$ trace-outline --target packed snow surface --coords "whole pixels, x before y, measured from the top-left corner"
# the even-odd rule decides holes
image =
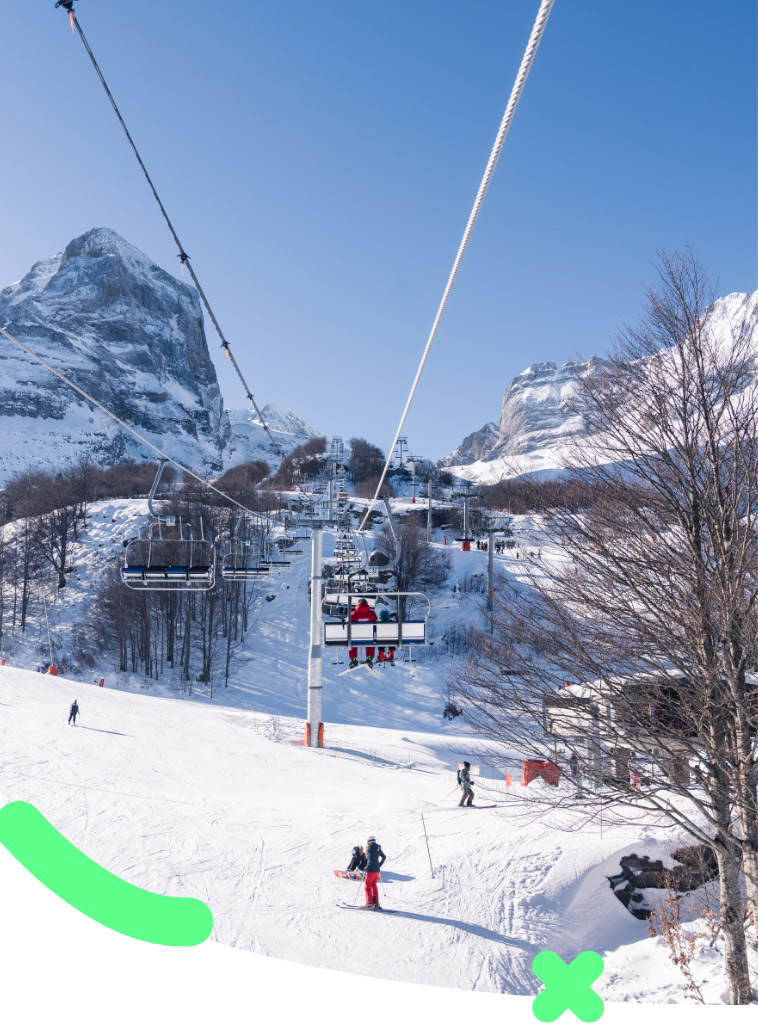
[[[465,726],[442,719],[444,677],[451,660],[407,662],[373,673],[364,667],[347,674],[333,651],[324,651],[325,750],[306,749],[301,745],[307,697],[309,543],[304,554],[261,587],[276,599],[257,604],[255,628],[229,682],[211,699],[195,684],[192,699],[178,696],[178,682],[146,683],[105,670],[106,687],[22,669],[23,647],[0,672],[0,800],[27,799],[84,852],[117,875],[148,890],[203,899],[214,913],[215,941],[298,962],[378,977],[530,996],[540,988],[530,968],[535,952],[549,948],[569,958],[587,948],[603,953],[606,970],[600,991],[606,1000],[683,1001],[685,984],[660,941],[647,939],[647,924],[634,918],[613,895],[606,877],[619,872],[619,857],[632,852],[666,858],[673,845],[669,832],[653,824],[611,828],[596,817],[581,829],[559,803],[567,788],[538,782],[520,787],[520,754],[504,754],[501,766],[475,775],[476,804],[501,804],[487,809],[459,810],[455,771],[463,758],[476,762],[476,744],[462,734]],[[362,903],[362,885],[334,877],[369,834],[377,836],[388,858],[382,875],[381,902],[392,914],[344,910],[339,903]],[[81,546],[89,548],[79,566],[93,570],[116,558],[121,534],[137,515],[134,501],[95,505]],[[81,616],[84,582],[71,581],[53,613],[58,639]],[[435,601],[436,639],[452,619],[473,613],[472,600],[448,587]],[[699,961],[707,1000],[722,1001],[722,956],[715,948]],[[487,554],[448,549],[453,565],[450,583],[485,571]],[[558,802],[552,811],[527,804],[538,792]],[[509,574],[519,573],[513,553],[495,560]],[[80,702],[80,725],[66,724],[72,700]],[[523,547],[530,520],[516,522]],[[514,773],[514,785],[505,789],[504,771]]]

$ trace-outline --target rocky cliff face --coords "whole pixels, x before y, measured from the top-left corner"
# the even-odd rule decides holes
[[[528,367],[511,381],[504,393],[499,424],[487,423],[482,430],[465,438],[462,444],[439,463],[459,476],[486,484],[529,471],[560,467],[558,452],[571,436],[581,431],[581,422],[569,413],[569,403],[579,379],[598,364],[600,359],[591,358],[583,363],[569,362],[559,367],[550,362],[538,362]]]
[[[222,455],[231,438],[231,429],[205,339],[199,302],[195,290],[170,276],[110,229],[94,229],[71,242],[62,254],[37,264],[23,279],[0,292],[0,322],[7,330],[156,445],[165,446],[170,438],[172,455],[208,473],[222,469]],[[0,343],[0,479],[31,463],[50,468],[87,454],[98,462],[109,463],[128,457],[152,456],[148,448],[3,337]]]
[[[150,259],[110,229],[93,229],[70,243],[63,253],[36,264],[23,279],[0,291],[0,325],[157,446],[200,473],[213,476],[232,464],[262,457],[276,467],[275,451],[260,427],[241,412],[230,422],[208,351],[197,290],[160,269]],[[152,458],[154,452],[9,341],[0,336],[0,483],[32,464],[50,471],[85,456],[106,465],[127,458]],[[267,408],[278,445],[286,451],[316,431],[283,407]]]
[[[567,443],[571,437],[584,431],[581,421],[569,412],[569,402],[579,379],[603,361],[595,357],[581,363],[569,362],[559,367],[549,362],[535,363],[514,378],[505,390],[496,440],[486,446],[487,432],[494,423],[488,423],[482,430],[467,437],[453,453],[438,463],[460,477],[485,484],[526,473],[549,475],[559,474],[565,468]],[[758,305],[758,293],[748,294],[735,293],[716,301],[709,312],[709,323],[717,339],[727,339],[733,329],[747,317],[754,318]],[[758,330],[754,342],[758,353]]]
[[[569,362],[559,367],[550,362],[535,363],[513,379],[505,391],[501,408],[498,438],[486,459],[523,455],[555,445],[581,430],[581,423],[569,414],[569,404],[579,379],[602,362],[594,357],[583,363]]]
[[[481,429],[466,436],[457,449],[438,463],[442,467],[467,465],[487,457],[499,439],[499,425],[494,422],[488,422]]]

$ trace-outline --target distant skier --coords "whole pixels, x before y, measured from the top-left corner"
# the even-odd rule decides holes
[[[75,700],[70,709],[70,713],[68,721],[68,724],[72,724],[76,725],[76,718],[79,713],[79,709],[77,700]]]
[[[377,884],[379,880],[381,867],[386,860],[386,856],[377,842],[374,836],[370,836],[367,841],[366,852],[367,860],[365,874],[365,886],[366,906],[376,910],[382,910],[379,901]]]
[[[377,615],[370,607],[365,599],[361,599],[349,618],[352,623],[372,623],[377,621]],[[358,647],[350,647],[349,652],[350,663],[348,667],[353,668],[358,665]],[[366,663],[371,667],[373,664],[373,659],[375,651],[375,647],[366,647]]]
[[[351,860],[347,868],[347,872],[360,871],[365,871],[367,860],[366,854],[362,846],[358,845],[353,848]]]
[[[463,769],[459,770],[457,775],[458,783],[462,790],[462,795],[458,806],[473,806],[473,783],[470,777],[470,762],[464,760],[463,765]]]

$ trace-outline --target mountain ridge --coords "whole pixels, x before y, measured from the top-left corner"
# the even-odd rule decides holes
[[[0,290],[0,325],[156,446],[206,475],[217,475],[234,464],[261,458],[276,467],[280,448],[296,446],[317,431],[284,407],[271,405],[273,446],[260,425],[227,412],[208,348],[197,290],[161,269],[149,257],[109,228],[94,228],[72,240],[62,252],[35,263],[21,279]],[[101,464],[155,456],[148,447],[64,384],[43,366],[4,338],[0,343],[0,430],[4,436],[0,461],[0,482],[32,465],[49,471],[85,456]]]
[[[463,479],[485,485],[528,474],[543,478],[565,474],[570,440],[583,432],[580,418],[571,414],[570,403],[579,379],[604,363],[604,358],[594,356],[582,361],[569,361],[559,366],[552,362],[534,362],[511,380],[504,393],[499,423],[489,422],[480,430],[465,437],[458,448],[438,462],[438,466]],[[714,301],[706,315],[717,339],[726,339],[730,330],[744,319],[753,318],[758,310],[758,291],[751,293],[731,293]],[[497,437],[489,447],[485,445],[486,429],[497,425]],[[758,330],[754,330],[753,340],[758,366]]]

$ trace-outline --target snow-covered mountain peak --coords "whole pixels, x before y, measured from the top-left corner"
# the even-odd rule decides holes
[[[535,362],[514,377],[505,390],[496,438],[490,442],[492,422],[467,437],[458,448],[439,463],[464,479],[486,484],[529,473],[552,475],[561,473],[567,462],[567,444],[570,438],[582,432],[581,420],[571,413],[571,399],[581,378],[602,362],[602,358],[592,357],[583,362],[569,361],[559,367],[554,362]],[[758,307],[758,292],[750,293],[732,293],[715,301],[707,313],[707,324],[717,343],[730,339],[746,321],[755,326]],[[758,353],[758,336],[752,342]]]
[[[276,404],[266,404],[261,412],[267,424],[271,430],[306,438],[314,438],[322,435],[307,422],[286,407]]]
[[[247,411],[227,415],[206,341],[199,298],[193,286],[168,273],[111,228],[93,228],[70,242],[62,252],[35,264],[23,278],[0,291],[0,325],[156,445],[203,474],[217,474],[229,466],[261,457],[275,468],[279,453],[319,434],[285,406],[271,405],[263,410],[278,444],[274,448]],[[39,364],[5,340],[0,340],[0,429],[4,436],[0,457],[0,483],[33,463],[49,471],[85,456],[105,465],[129,457],[140,460],[153,455],[140,441],[64,385]]]

